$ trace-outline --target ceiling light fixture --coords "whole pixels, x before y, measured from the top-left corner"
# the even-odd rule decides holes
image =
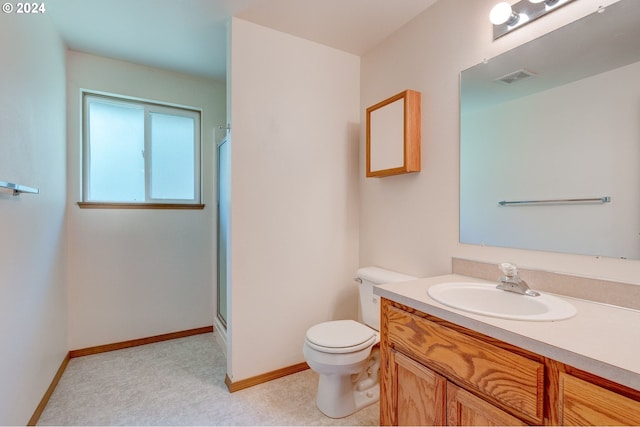
[[[493,38],[494,40],[512,31],[573,1],[574,0],[521,0],[511,6],[506,2],[501,2],[495,5],[492,9],[489,16],[490,20],[493,25]]]

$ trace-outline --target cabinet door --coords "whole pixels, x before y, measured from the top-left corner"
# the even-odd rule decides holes
[[[447,399],[448,425],[457,426],[522,426],[527,424],[515,417],[457,386],[452,383],[447,383]]]
[[[446,379],[410,358],[392,349],[389,360],[392,374],[392,382],[391,386],[394,414],[389,418],[392,424],[401,426],[412,425],[432,426],[437,425],[446,425]]]
[[[559,403],[560,425],[640,425],[640,402],[631,399],[599,386],[577,378],[567,373],[560,373],[560,390]]]

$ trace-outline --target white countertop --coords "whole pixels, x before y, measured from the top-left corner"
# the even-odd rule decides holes
[[[576,307],[577,313],[574,317],[565,320],[549,322],[510,320],[474,314],[448,307],[430,298],[427,291],[433,285],[448,282],[489,282],[470,277],[452,274],[378,286],[374,289],[374,293],[388,299],[500,340],[597,375],[640,391],[640,311],[556,295],[568,301]]]

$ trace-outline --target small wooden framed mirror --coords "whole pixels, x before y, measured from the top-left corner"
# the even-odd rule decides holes
[[[421,154],[420,150],[421,130],[421,92],[406,90],[366,109],[366,177],[382,177],[420,171]]]

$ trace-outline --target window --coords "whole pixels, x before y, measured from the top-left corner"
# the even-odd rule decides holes
[[[89,93],[83,93],[83,130],[84,146],[83,169],[83,202],[108,204],[179,205],[185,204],[200,205],[200,112],[196,110]]]

